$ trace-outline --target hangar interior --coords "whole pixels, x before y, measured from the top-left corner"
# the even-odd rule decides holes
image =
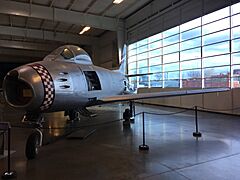
[[[146,112],[159,113],[146,115],[146,140],[151,149],[147,152],[139,151],[138,147],[142,142],[142,115],[135,116],[135,122],[126,129],[121,122],[123,110],[129,105],[119,104],[96,106],[89,109],[97,113],[97,117],[91,118],[81,117],[81,121],[68,124],[63,112],[52,113],[46,114],[46,124],[44,144],[37,159],[27,160],[24,154],[26,139],[31,129],[22,128],[20,124],[23,112],[15,110],[5,104],[4,99],[1,94],[0,114],[1,121],[9,121],[13,123],[12,138],[12,168],[18,172],[18,179],[169,179],[239,179],[239,145],[240,83],[240,4],[239,0],[124,0],[117,5],[111,0],[7,0],[0,0],[0,85],[9,70],[24,64],[41,60],[52,51],[61,45],[70,44],[76,45],[87,51],[95,65],[112,70],[117,69],[124,53],[123,46],[127,44],[127,75],[134,75],[128,79],[132,89],[136,89],[138,93],[174,91],[180,89],[194,89],[228,87],[230,91],[184,96],[139,100],[136,106],[136,113]],[[96,130],[93,134],[85,139],[69,140],[68,134],[83,128],[88,128]],[[200,127],[203,137],[197,139],[191,136],[195,129],[194,122],[195,114],[192,110],[195,105],[202,111],[198,114]],[[7,165],[7,160],[4,156],[0,161],[0,169],[3,173]],[[85,27],[91,28],[80,34]],[[138,74],[146,74],[141,76],[133,76]]]

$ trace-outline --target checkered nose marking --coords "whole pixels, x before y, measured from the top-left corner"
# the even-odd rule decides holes
[[[38,73],[41,78],[42,82],[43,82],[44,90],[44,99],[40,107],[40,109],[41,111],[46,110],[50,108],[54,101],[54,98],[55,92],[53,80],[50,74],[46,68],[40,64],[33,64],[28,66],[32,67]]]

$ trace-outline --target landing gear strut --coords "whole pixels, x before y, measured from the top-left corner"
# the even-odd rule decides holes
[[[130,101],[129,104],[129,110],[128,108],[126,109],[125,110],[123,114],[123,120],[124,118],[123,125],[126,127],[130,127],[130,123],[134,123],[135,113],[135,105],[133,101]]]
[[[25,154],[28,160],[35,159],[37,155],[39,150],[38,150],[41,145],[42,147],[42,143],[43,135],[41,128],[42,128],[42,123],[44,122],[44,118],[43,115],[38,113],[34,114],[27,113],[24,117],[23,120],[23,122],[28,124],[35,128],[33,132],[31,133],[27,139],[27,141],[25,149]]]

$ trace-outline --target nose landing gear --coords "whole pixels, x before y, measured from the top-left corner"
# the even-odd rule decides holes
[[[41,145],[42,147],[42,139],[43,135],[41,130],[37,128],[36,127],[35,131],[30,134],[27,140],[25,151],[25,156],[26,154],[27,159],[35,159],[38,153],[38,150]]]
[[[39,149],[42,145],[43,136],[42,129],[41,130],[43,121],[44,123],[44,118],[42,114],[38,113],[31,114],[27,113],[23,118],[23,122],[26,123],[32,127],[35,128],[33,132],[28,136],[25,149],[25,154],[28,160],[35,159],[38,153]]]

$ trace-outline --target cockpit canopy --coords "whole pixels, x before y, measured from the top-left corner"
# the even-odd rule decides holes
[[[74,62],[80,64],[92,64],[92,61],[90,57],[87,53],[86,51],[79,47],[74,45],[65,45],[58,48],[53,51],[48,55],[44,58],[44,60],[53,61],[63,61]]]

